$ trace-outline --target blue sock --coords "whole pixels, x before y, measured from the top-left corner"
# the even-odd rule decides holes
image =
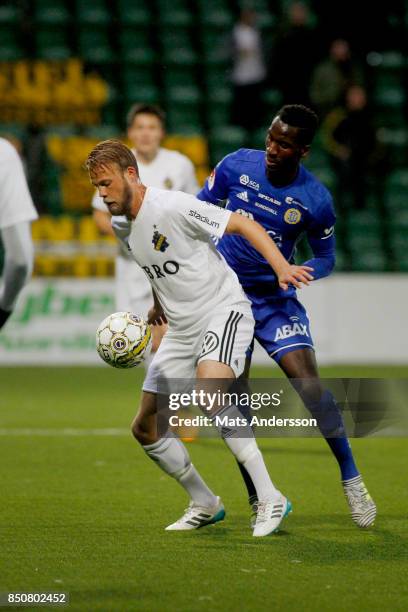
[[[359,472],[355,464],[350,445],[346,433],[340,409],[330,391],[325,390],[319,403],[307,406],[311,413],[317,419],[320,430],[336,459],[340,468],[342,480],[347,480],[359,475]]]

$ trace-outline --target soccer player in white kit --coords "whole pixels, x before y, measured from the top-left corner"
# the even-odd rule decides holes
[[[165,116],[163,111],[154,105],[144,104],[135,104],[130,109],[127,116],[127,135],[133,146],[132,150],[137,160],[141,179],[145,185],[159,188],[185,192],[196,195],[199,189],[193,164],[186,156],[176,151],[169,150],[160,146],[165,134]],[[115,262],[115,296],[116,308],[121,311],[128,311],[145,317],[153,302],[151,286],[141,269],[135,265],[131,256],[120,242],[118,252]],[[108,208],[96,191],[92,201],[93,214],[96,224],[102,233],[112,235],[111,215]],[[152,328],[152,354],[156,351],[166,327],[163,325]]]
[[[157,404],[160,380],[196,378],[203,385],[219,378],[231,382],[243,373],[246,351],[253,337],[254,322],[250,305],[235,274],[215,248],[210,236],[222,237],[224,232],[242,234],[263,255],[276,272],[280,286],[286,290],[290,282],[298,287],[312,280],[309,267],[289,265],[263,227],[255,222],[238,214],[207,204],[181,192],[171,192],[144,186],[140,181],[136,159],[130,149],[118,141],[109,140],[98,144],[88,156],[86,164],[92,181],[114,218],[112,224],[117,235],[143,270],[153,288],[155,303],[149,314],[149,322],[154,323],[166,318],[170,326],[152,362],[145,378],[140,409],[132,425],[133,434],[147,453],[166,473],[175,478],[190,496],[191,502],[184,515],[177,521],[168,526],[166,530],[189,530],[222,520],[225,514],[222,502],[209,488],[193,465],[186,449],[180,440],[169,432],[160,439],[157,430]],[[264,536],[276,530],[282,520],[291,510],[291,503],[273,486],[250,426],[240,427],[239,437],[219,428],[222,437],[237,460],[242,463],[254,482],[260,504],[253,533],[257,537]],[[219,413],[237,423],[241,415],[236,405],[219,406]]]
[[[19,293],[31,275],[33,266],[34,251],[32,242],[30,222],[38,218],[28,187],[21,160],[14,146],[7,139],[0,138],[0,235],[5,252],[4,265],[0,287],[0,330],[14,310]]]

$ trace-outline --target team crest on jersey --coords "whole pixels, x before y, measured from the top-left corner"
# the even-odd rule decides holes
[[[211,173],[209,177],[208,178],[208,188],[211,190],[213,187],[215,182],[215,178],[216,172],[215,168],[214,168]]]
[[[301,217],[302,216],[300,211],[296,209],[292,208],[290,208],[285,212],[284,216],[284,220],[289,224],[296,224],[300,221]]]
[[[153,235],[152,244],[154,245],[154,249],[157,251],[163,252],[169,247],[169,243],[167,241],[167,237],[160,233],[159,231],[155,230]]]
[[[164,181],[164,188],[169,190],[173,189],[174,185],[174,184],[171,178],[166,178]]]

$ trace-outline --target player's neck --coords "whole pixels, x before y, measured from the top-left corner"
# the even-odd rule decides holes
[[[130,213],[130,220],[136,219],[142,205],[147,189],[145,185],[141,184],[136,185],[133,192],[133,198]]]
[[[159,150],[160,149],[156,149],[156,150],[146,153],[142,153],[138,151],[136,151],[136,157],[137,161],[143,164],[147,165],[153,162],[156,158],[158,154]]]
[[[288,185],[295,181],[299,171],[299,167],[296,167],[295,169],[284,172],[281,171],[275,172],[269,169],[266,170],[266,175],[268,180],[273,186],[278,187],[283,187]]]

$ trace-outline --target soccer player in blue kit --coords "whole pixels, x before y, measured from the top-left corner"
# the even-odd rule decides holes
[[[314,280],[328,276],[335,266],[334,210],[331,194],[300,162],[308,154],[319,120],[314,112],[303,105],[286,105],[279,110],[268,129],[266,137],[266,151],[242,149],[228,155],[218,164],[197,197],[202,200],[216,204],[227,200],[227,208],[257,221],[267,230],[288,261],[293,262],[298,239],[305,233],[314,256],[304,264],[312,267]],[[352,518],[359,527],[370,527],[375,521],[376,507],[366,488],[354,461],[350,445],[346,435],[341,412],[331,392],[323,388],[318,372],[308,318],[305,309],[297,299],[295,286],[285,291],[280,289],[273,271],[259,253],[240,235],[224,234],[217,247],[237,275],[251,303],[255,322],[255,338],[291,380],[305,405],[318,420],[319,427],[339,465],[344,492],[350,508]],[[257,501],[255,489],[245,469],[240,465],[253,511],[257,511]],[[245,376],[249,375],[250,357],[248,357]]]

